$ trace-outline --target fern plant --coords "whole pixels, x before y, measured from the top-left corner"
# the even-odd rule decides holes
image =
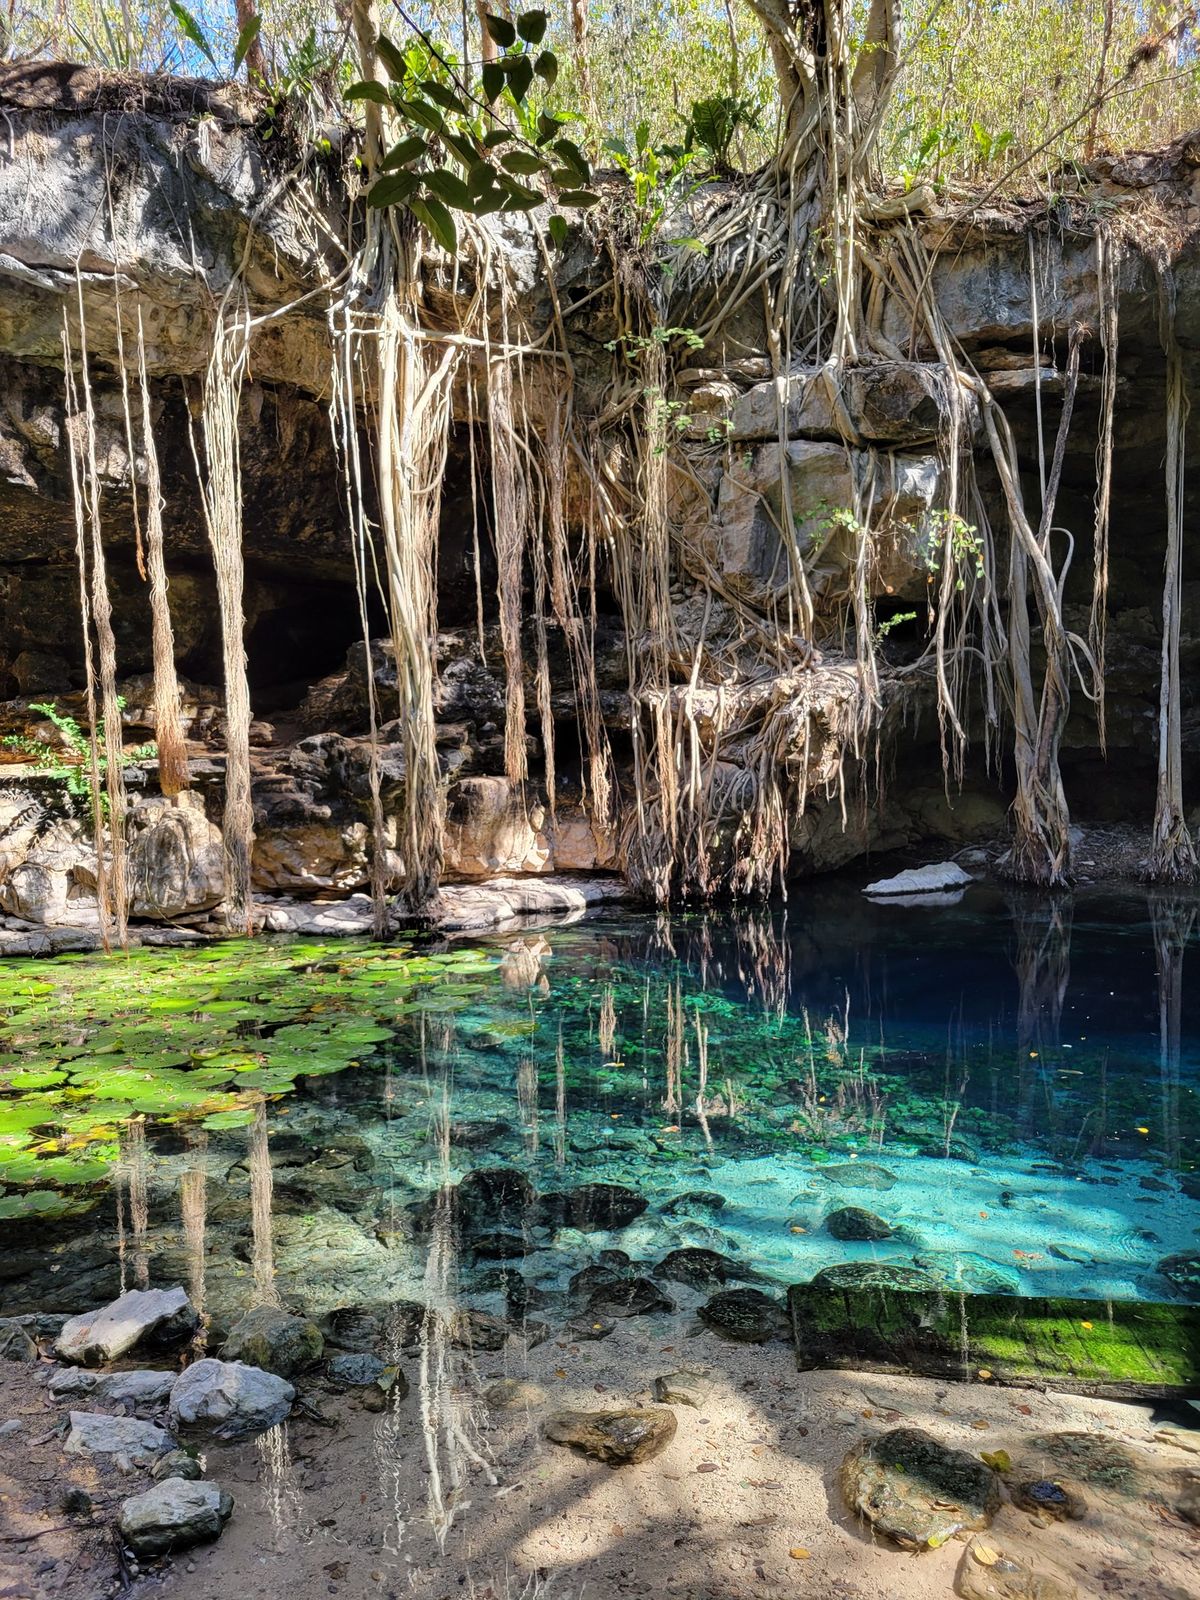
[[[47,805],[62,815],[76,820],[86,808],[80,805],[90,797],[90,739],[75,718],[59,710],[55,702],[32,703],[30,709],[44,717],[59,734],[61,743],[55,743],[44,733],[13,734],[0,739],[0,745],[24,758],[33,768],[31,777],[42,782],[47,788]],[[122,770],[158,753],[155,743],[147,742],[127,751],[122,748],[117,757]],[[98,762],[101,781],[107,776],[110,758],[103,732],[98,730]],[[100,798],[103,815],[108,817],[108,796],[103,791]],[[118,707],[124,709],[125,699],[118,696]]]

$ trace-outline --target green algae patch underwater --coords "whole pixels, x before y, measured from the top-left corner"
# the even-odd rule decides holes
[[[0,1219],[66,1216],[85,1207],[88,1187],[104,1180],[120,1155],[121,1131],[142,1117],[165,1125],[187,1121],[213,1131],[249,1125],[261,1101],[287,1095],[304,1079],[371,1063],[415,1012],[453,1010],[488,992],[494,984],[498,958],[477,950],[425,953],[405,944],[384,947],[261,941],[230,942],[183,952],[137,951],[115,957],[72,956],[0,966]]]
[[[1069,1392],[1116,1398],[1159,1397],[1194,1391],[1200,1379],[1200,1306],[1058,1298],[931,1292],[902,1288],[850,1288],[813,1283],[790,1286],[788,1298],[799,1369],[842,1367],[952,1379],[1040,1385]]]

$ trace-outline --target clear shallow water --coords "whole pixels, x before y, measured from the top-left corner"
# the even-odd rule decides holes
[[[1200,1247],[1200,1001],[1187,993],[1200,901],[1092,893],[1053,905],[979,887],[956,905],[877,906],[846,885],[799,889],[789,909],[734,916],[602,914],[572,925],[460,944],[392,948],[265,942],[206,950],[11,964],[0,973],[0,1179],[0,1310],[78,1310],[136,1282],[184,1281],[220,1320],[274,1286],[314,1316],[447,1290],[490,1312],[561,1307],[568,1277],[612,1246],[649,1267],[678,1246],[706,1246],[779,1286],[845,1261],[918,1265],[949,1286],[985,1291],[1172,1300],[1189,1291],[1157,1263]],[[599,1228],[561,1201],[512,1200],[513,1180],[467,1184],[450,1278],[429,1247],[430,1196],[474,1169],[516,1169],[543,1198],[599,1183],[621,1185],[647,1206],[624,1227]],[[836,1238],[828,1218],[850,1206],[871,1213],[875,1239]],[[667,1284],[678,1304],[692,1291]]]

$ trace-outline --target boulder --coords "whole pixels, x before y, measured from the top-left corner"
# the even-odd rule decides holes
[[[726,1204],[726,1198],[719,1193],[708,1191],[689,1191],[674,1198],[663,1206],[663,1214],[677,1216],[710,1215],[723,1209]]]
[[[882,897],[895,897],[942,893],[966,888],[975,881],[957,863],[950,861],[906,870],[890,878],[875,881],[867,885],[863,892],[869,896]]]
[[[188,1367],[176,1380],[170,1395],[170,1416],[177,1426],[193,1429],[220,1440],[236,1440],[264,1432],[287,1418],[296,1393],[292,1385],[274,1374],[240,1363],[208,1358]]]
[[[587,1308],[589,1314],[604,1317],[628,1317],[675,1310],[674,1304],[653,1281],[645,1277],[638,1276],[625,1278],[615,1277],[613,1282],[597,1286],[588,1299]]]
[[[171,1478],[194,1480],[200,1479],[203,1475],[201,1464],[195,1455],[185,1449],[173,1449],[158,1458],[151,1468],[151,1475],[155,1482]]]
[[[544,1425],[543,1432],[550,1441],[568,1446],[593,1459],[612,1467],[637,1464],[653,1458],[665,1450],[675,1435],[677,1423],[674,1413],[665,1407],[652,1407],[588,1411],[566,1410],[553,1414]]]
[[[170,1435],[154,1424],[133,1417],[71,1411],[70,1428],[63,1448],[68,1455],[119,1455],[135,1459],[157,1456],[169,1450],[173,1443]]]
[[[832,1212],[824,1219],[827,1230],[837,1240],[847,1242],[880,1241],[890,1238],[895,1230],[891,1225],[870,1211],[859,1207],[845,1207]]]
[[[319,1330],[311,1321],[274,1307],[260,1306],[246,1313],[231,1330],[219,1353],[222,1361],[243,1363],[286,1378],[315,1364],[323,1355],[324,1339]]]
[[[36,1362],[38,1358],[38,1350],[35,1342],[20,1323],[12,1319],[0,1319],[0,1360],[28,1363]]]
[[[233,1509],[233,1498],[212,1482],[172,1477],[163,1480],[144,1492],[125,1500],[120,1509],[118,1527],[125,1544],[139,1556],[158,1556],[216,1539],[220,1534]]]
[[[967,1452],[949,1448],[918,1429],[902,1428],[860,1441],[846,1455],[839,1473],[842,1489],[849,1508],[881,1534],[907,1550],[935,1549],[959,1531],[986,1528],[1000,1505],[999,1479],[992,1469]]]
[[[220,829],[208,820],[200,797],[189,792],[170,799],[156,798],[145,800],[129,810],[128,871],[131,915],[156,920],[165,920],[214,908],[224,898],[225,864]]]
[[[139,1370],[114,1372],[99,1376],[90,1392],[92,1398],[100,1401],[131,1405],[135,1408],[159,1404],[167,1400],[178,1374],[173,1371]]]
[[[89,1366],[114,1361],[137,1346],[145,1344],[164,1345],[185,1340],[195,1329],[198,1319],[184,1289],[177,1286],[166,1290],[130,1290],[106,1307],[71,1318],[63,1327],[55,1343],[55,1352],[63,1360]]]
[[[519,1171],[509,1168],[479,1168],[466,1173],[454,1192],[460,1224],[465,1231],[483,1233],[519,1225],[534,1202],[534,1189],[529,1180]]]
[[[723,1337],[736,1342],[761,1343],[776,1337],[786,1336],[790,1330],[790,1323],[785,1310],[780,1304],[759,1290],[744,1288],[719,1293],[710,1298],[698,1311],[699,1318],[709,1329]]]

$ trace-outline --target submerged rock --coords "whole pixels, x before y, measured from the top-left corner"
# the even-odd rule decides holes
[[[583,1411],[568,1410],[556,1413],[545,1422],[543,1432],[553,1442],[569,1446],[594,1459],[612,1467],[637,1464],[659,1455],[670,1444],[678,1425],[674,1413],[664,1406],[613,1410]]]
[[[833,1290],[859,1290],[882,1289],[906,1292],[926,1292],[938,1290],[939,1280],[926,1271],[898,1262],[877,1262],[849,1263],[836,1264],[822,1269],[811,1279],[811,1287]]]
[[[342,1350],[357,1352],[370,1352],[385,1343],[390,1347],[394,1340],[402,1346],[408,1346],[416,1342],[425,1316],[425,1307],[419,1302],[398,1300],[390,1303],[376,1306],[342,1306],[329,1313],[326,1323],[326,1336],[329,1343]]]
[[[935,1277],[940,1287],[970,1293],[1019,1295],[1023,1286],[1019,1270],[972,1251],[924,1252],[914,1257],[915,1264]]]
[[[737,1263],[715,1251],[696,1247],[685,1247],[670,1252],[653,1270],[655,1276],[679,1282],[698,1289],[708,1289],[735,1279],[751,1275],[738,1267]]]
[[[687,1369],[682,1369],[656,1377],[653,1386],[654,1400],[660,1404],[673,1405],[681,1404],[698,1409],[712,1391],[712,1382],[706,1373]]]
[[[1072,1580],[1032,1569],[988,1545],[974,1544],[964,1554],[956,1575],[955,1590],[965,1600],[1076,1600],[1078,1590]]]
[[[895,1231],[891,1225],[870,1211],[859,1207],[846,1207],[831,1212],[825,1219],[826,1228],[832,1236],[840,1241],[880,1241],[890,1238]]]
[[[1138,1477],[1138,1463],[1130,1451],[1116,1441],[1090,1432],[1067,1430],[1031,1436],[1028,1442],[1032,1450],[1049,1458],[1064,1469],[1069,1477],[1097,1487],[1128,1494],[1136,1492]]]
[[[527,1249],[527,1244],[523,1235],[505,1232],[495,1232],[479,1236],[471,1242],[471,1249],[475,1260],[513,1260],[523,1258]]]
[[[511,1330],[509,1326],[503,1319],[475,1309],[469,1309],[455,1314],[451,1323],[451,1341],[457,1348],[472,1350],[497,1351],[503,1348]]]
[[[791,1327],[785,1310],[780,1304],[759,1290],[743,1288],[719,1293],[708,1300],[698,1311],[699,1318],[707,1327],[721,1336],[737,1342],[761,1343],[773,1338],[786,1336]]]
[[[615,1331],[616,1323],[613,1318],[594,1313],[587,1313],[578,1317],[570,1319],[563,1327],[563,1336],[573,1341],[596,1341],[607,1337]]]
[[[315,1364],[323,1355],[324,1339],[318,1328],[310,1321],[276,1307],[260,1306],[246,1313],[232,1329],[220,1350],[221,1359],[228,1362],[240,1362],[286,1378]]]
[[[569,1227],[585,1232],[616,1230],[626,1227],[647,1209],[649,1203],[645,1197],[624,1186],[610,1183],[587,1183],[565,1192],[547,1193],[539,1202],[539,1213],[546,1225],[554,1228]]]
[[[178,1377],[170,1393],[170,1414],[175,1424],[201,1431],[219,1440],[238,1440],[272,1428],[287,1417],[296,1394],[293,1386],[278,1376],[253,1366],[210,1358],[195,1363]]]
[[[612,1283],[595,1288],[588,1301],[588,1312],[593,1315],[627,1317],[675,1310],[675,1305],[652,1280],[644,1277],[616,1278]]]
[[[63,1360],[87,1366],[113,1361],[143,1343],[165,1344],[182,1341],[194,1331],[198,1320],[184,1289],[178,1286],[167,1290],[131,1290],[101,1309],[71,1318],[63,1327],[55,1343],[55,1352]]]
[[[31,1363],[38,1359],[37,1345],[21,1324],[11,1319],[0,1319],[0,1360],[8,1360],[16,1362]]]
[[[490,1408],[497,1410],[511,1410],[537,1407],[544,1403],[547,1397],[546,1392],[537,1385],[524,1380],[505,1378],[492,1383],[483,1392],[483,1398]]]
[[[456,1187],[455,1198],[460,1222],[466,1232],[482,1232],[520,1224],[536,1198],[533,1186],[521,1172],[511,1168],[480,1168],[468,1172]]]
[[[710,1191],[689,1191],[673,1199],[661,1208],[665,1215],[710,1215],[724,1208],[727,1202],[723,1195]]]
[[[856,1161],[823,1165],[818,1168],[814,1175],[819,1181],[844,1187],[851,1187],[882,1191],[890,1190],[898,1181],[896,1174],[876,1163]]]
[[[158,1556],[217,1538],[232,1512],[234,1500],[214,1483],[170,1477],[122,1503],[118,1521],[121,1537],[137,1555]]]
[[[1200,1302],[1200,1251],[1188,1250],[1169,1255],[1159,1260],[1155,1270],[1165,1278],[1187,1299],[1194,1302]]]
[[[901,1427],[874,1439],[863,1439],[847,1453],[840,1470],[841,1487],[849,1508],[879,1532],[904,1548],[916,1550],[935,1548],[961,1530],[986,1528],[1000,1505],[999,1477],[991,1468],[966,1452],[947,1447],[920,1430]]]
[[[174,1445],[170,1435],[156,1425],[133,1417],[74,1411],[70,1413],[70,1427],[64,1447],[65,1453],[73,1455],[120,1455],[135,1459],[156,1456],[169,1450]]]
[[[342,1387],[364,1387],[378,1381],[386,1369],[387,1364],[372,1352],[338,1354],[328,1361],[326,1369],[330,1381]]]

